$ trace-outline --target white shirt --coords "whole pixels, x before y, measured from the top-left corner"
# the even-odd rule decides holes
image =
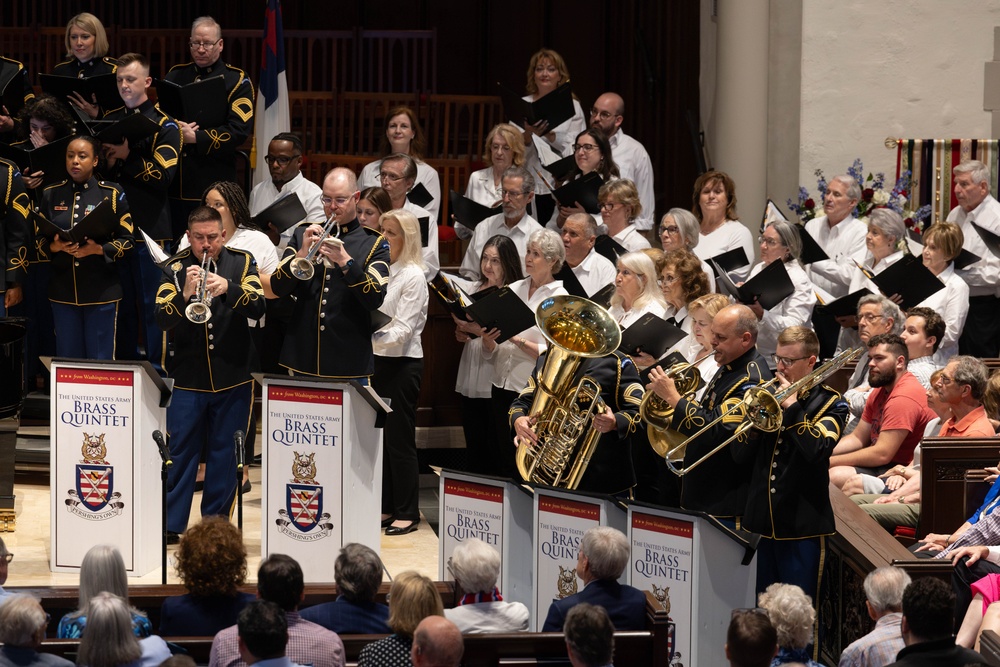
[[[426,210],[431,216],[431,221],[435,226],[438,222],[441,202],[441,189],[439,173],[425,162],[416,161],[417,175],[414,185],[423,184],[432,197],[432,201],[427,204]],[[369,187],[381,187],[381,181],[379,175],[382,159],[378,159],[368,164],[363,168],[358,180],[359,191]]]
[[[523,603],[503,601],[490,601],[463,605],[445,610],[445,617],[456,625],[462,634],[503,633],[527,631],[529,620],[529,611]]]
[[[649,242],[641,233],[634,224],[627,224],[623,230],[611,238],[616,241],[624,247],[630,252],[643,250],[651,247]]]
[[[615,281],[617,274],[617,269],[611,261],[598,253],[592,248],[586,257],[575,267],[570,268],[588,296],[592,296],[609,284]]]
[[[491,398],[494,359],[485,357],[482,347],[482,338],[474,338],[464,343],[456,378],[456,392],[463,396],[471,398]],[[459,277],[448,274],[448,278],[456,282],[470,295],[484,288],[486,284],[480,281],[469,282]]]
[[[852,277],[858,271],[853,258],[864,255],[867,224],[850,215],[831,228],[827,216],[820,216],[806,223],[805,229],[830,258],[807,266],[806,272],[813,284],[818,288],[834,298],[846,297]]]
[[[636,228],[644,231],[652,228],[655,217],[655,202],[654,179],[650,157],[641,143],[626,134],[620,129],[609,138],[613,159],[620,171],[620,178],[632,180],[638,190],[642,211],[642,217],[634,221]]]
[[[578,100],[573,99],[574,111],[573,117],[549,131],[555,132],[554,140],[549,143],[558,154],[564,157],[570,155],[572,145],[575,141],[577,136],[587,128],[586,120],[581,106]],[[552,191],[538,175],[540,171],[548,181],[552,182],[552,177],[542,166],[532,141],[527,141],[526,145],[525,158],[525,166],[535,179],[535,193],[540,194],[547,194]],[[526,95],[522,99],[529,102],[534,101],[531,95]]]
[[[492,383],[496,387],[519,393],[526,385],[537,360],[529,355],[508,339],[494,349],[492,353],[483,348],[483,357],[494,359],[494,371]],[[542,301],[549,297],[568,294],[561,281],[555,280],[537,288],[529,299],[528,293],[531,279],[529,277],[508,286],[524,301],[533,313]],[[534,326],[529,329],[515,334],[519,338],[523,338],[530,343],[537,343],[540,355],[547,347],[547,342],[538,326]]]
[[[750,230],[738,221],[726,220],[716,229],[708,234],[700,234],[698,243],[692,251],[705,262],[712,258],[737,247],[743,247],[748,259],[752,262],[755,256],[754,240]],[[731,272],[739,280],[745,280],[752,266],[748,263],[746,266]]]
[[[418,228],[420,218],[428,218],[428,244],[422,248],[422,255],[425,265],[424,274],[427,281],[432,280],[437,274],[440,268],[438,234],[438,227],[435,216],[428,211],[406,200],[403,205],[403,209],[413,214],[418,220]]]
[[[871,274],[876,275],[880,273],[893,264],[901,259],[904,255],[904,251],[898,250],[875,263],[874,256],[870,253],[866,253],[862,264]],[[861,289],[866,288],[874,294],[881,294],[881,292],[874,282],[867,278],[861,270],[856,267],[848,289],[848,293],[852,293]]]
[[[946,267],[937,277],[946,286],[917,305],[930,308],[942,316],[946,326],[946,331],[937,351],[934,355],[934,361],[943,367],[950,358],[958,354],[958,341],[965,324],[969,308],[969,286],[954,270],[954,263],[949,263]]]
[[[959,225],[963,232],[964,238],[963,248],[981,257],[980,261],[958,272],[970,287],[970,296],[994,295],[1000,293],[1000,282],[997,278],[1000,273],[1000,260],[988,249],[979,233],[970,224],[974,220],[978,225],[1000,235],[1000,203],[991,195],[987,195],[978,207],[967,213],[960,207],[953,208],[946,220]]]
[[[495,184],[493,167],[488,167],[474,172],[470,176],[464,197],[490,208],[496,206],[501,199],[502,181]],[[456,234],[460,239],[470,239],[473,234],[473,229],[461,224],[461,221],[456,220],[454,226]]]
[[[527,250],[528,240],[533,233],[543,228],[536,220],[526,213],[518,223],[512,228],[507,227],[503,212],[480,222],[476,227],[461,266],[460,273],[468,279],[475,280],[480,278],[481,256],[487,241],[494,235],[508,236],[514,243],[517,248],[521,261],[522,273],[525,269],[524,260]]]
[[[428,299],[428,289],[422,269],[415,264],[404,264],[394,263],[389,266],[389,285],[384,301],[378,310],[393,320],[372,335],[372,348],[375,355],[385,357],[397,357],[422,358],[421,335],[427,319]]]
[[[810,326],[812,312],[817,300],[811,283],[798,262],[793,260],[783,264],[794,287],[794,292],[772,308],[763,311],[763,316],[759,323],[757,346],[759,353],[767,359],[769,365],[773,363],[770,356],[775,353],[779,334],[786,328],[792,326]],[[753,278],[766,266],[762,261],[752,268],[749,278]]]
[[[257,215],[277,200],[293,193],[298,195],[303,207],[306,211],[306,217],[297,222],[309,221],[324,224],[326,219],[324,209],[321,201],[322,191],[318,185],[306,179],[304,175],[300,172],[296,177],[285,183],[280,191],[275,186],[272,180],[266,180],[255,186],[251,192],[249,200],[249,210],[252,217]],[[294,225],[282,233],[279,245],[279,251],[283,252],[285,246],[296,230]]]
[[[626,312],[620,303],[613,304],[608,310],[609,313],[615,320],[623,330],[626,329],[647,313],[652,313],[662,319],[666,319],[666,308],[664,304],[658,301],[650,299],[640,308],[633,308]]]

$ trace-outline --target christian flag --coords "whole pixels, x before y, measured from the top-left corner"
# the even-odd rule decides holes
[[[269,178],[269,171],[264,160],[269,142],[277,133],[290,131],[290,115],[286,73],[280,0],[267,0],[260,74],[257,103],[255,114],[255,147],[256,151],[254,181],[255,185]]]

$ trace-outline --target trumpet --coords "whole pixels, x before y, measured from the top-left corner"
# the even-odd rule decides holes
[[[333,213],[326,222],[321,236],[313,245],[305,257],[297,257],[291,260],[290,265],[290,269],[293,276],[298,279],[303,281],[310,280],[313,276],[315,272],[315,266],[317,258],[317,254],[322,244],[330,238],[330,235],[336,225],[335,217],[337,213]],[[338,226],[337,231],[332,238],[338,238],[340,230]]]
[[[745,409],[746,415],[733,434],[697,460],[686,466],[680,468],[668,457],[666,461],[668,468],[677,476],[683,476],[726,447],[729,443],[738,438],[751,428],[770,433],[776,432],[781,428],[783,417],[782,403],[791,396],[810,390],[859,356],[863,350],[859,347],[847,350],[816,368],[809,374],[779,391],[773,394],[768,389],[779,380],[775,378],[763,385],[747,389],[741,401],[721,414],[720,416],[684,441],[680,447],[684,447],[733,413]]]
[[[643,397],[639,410],[639,416],[646,423],[649,443],[659,457],[676,457],[676,460],[683,460],[683,452],[677,455],[678,446],[684,436],[677,431],[670,428],[674,410],[667,402],[651,391],[647,391]],[[715,351],[710,351],[690,363],[678,363],[671,366],[667,374],[674,382],[678,392],[683,396],[692,395],[701,383],[701,375],[697,366]]]
[[[207,248],[203,254],[203,258],[201,266],[201,280],[194,296],[190,304],[185,308],[185,315],[188,320],[196,324],[201,324],[207,322],[212,316],[212,312],[210,306],[212,298],[207,289],[207,278],[212,260]]]

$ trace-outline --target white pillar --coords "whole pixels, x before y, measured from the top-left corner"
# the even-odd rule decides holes
[[[717,69],[714,105],[714,137],[709,138],[714,150],[713,166],[733,177],[737,186],[738,212],[742,222],[756,235],[759,229],[759,221],[767,196],[768,82],[769,0],[718,0]],[[797,141],[797,132],[790,138]]]

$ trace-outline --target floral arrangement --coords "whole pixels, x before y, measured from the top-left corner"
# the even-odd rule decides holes
[[[909,208],[909,194],[913,185],[912,175],[909,170],[903,172],[890,191],[885,189],[885,175],[881,172],[865,176],[862,161],[856,158],[847,172],[862,186],[862,195],[852,215],[866,222],[867,217],[874,208],[884,207],[892,209],[902,217],[907,228],[912,229],[918,234],[922,232],[931,212],[931,206],[925,205],[915,211]],[[822,204],[827,192],[828,184],[822,169],[817,169],[814,173],[817,178],[817,184],[819,204],[811,197],[807,188],[800,186],[797,203],[787,199],[788,206],[799,218],[803,224],[823,214]]]

